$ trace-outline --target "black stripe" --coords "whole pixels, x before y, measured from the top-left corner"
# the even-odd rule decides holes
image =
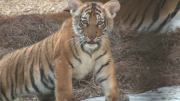
[[[69,61],[69,60],[67,56],[69,55],[65,54],[66,59],[73,70],[74,68],[73,64]]]
[[[138,6],[141,4],[142,0],[140,0],[132,9],[128,15],[124,22],[125,23],[129,20],[132,14],[137,7]],[[125,16],[126,18],[126,14],[122,16],[122,18],[123,20]],[[135,0],[134,2],[136,2]]]
[[[46,84],[46,83],[50,82],[48,81],[44,72],[44,69],[42,63],[43,65],[41,57],[42,55],[41,56],[42,50],[42,43],[39,43],[39,53],[38,51],[39,57],[39,67],[40,71],[39,69],[40,73],[40,76],[41,82],[44,86],[45,87],[48,89],[52,90],[53,89]]]
[[[1,87],[1,93],[6,100],[7,101],[9,101],[6,94],[4,89]]]
[[[102,12],[100,10],[96,8],[95,10],[96,10],[100,13]]]
[[[70,10],[69,10],[65,10],[63,11],[70,12]]]
[[[54,40],[57,40],[53,38],[56,38],[54,33],[51,38],[51,42],[52,40],[51,44],[52,52],[54,49]],[[48,41],[50,38],[47,39],[47,40]],[[58,37],[57,36],[57,38],[58,38]]]
[[[6,81],[7,83],[6,84],[7,84],[7,88],[9,88],[9,84],[11,84],[10,82],[8,82],[9,81],[8,79],[10,75],[11,78],[15,76],[13,74],[15,73],[12,73],[13,71],[12,69],[16,68],[16,67],[14,67],[15,66],[15,62],[14,62],[18,54],[20,53],[16,51],[15,53],[12,54],[10,57],[9,61],[10,63],[7,63],[8,65],[11,65],[12,64],[13,68],[10,69],[10,66],[7,67],[7,74],[6,74],[6,79],[7,81]],[[17,54],[15,54],[17,52]],[[14,56],[14,55],[16,55]],[[9,70],[11,70],[9,71]],[[18,50],[19,51],[19,50]],[[12,75],[13,75],[13,76]]]
[[[15,67],[15,86],[14,84],[15,90],[15,94],[16,92],[17,87],[18,81],[17,83],[18,75],[18,70],[19,62],[17,60],[17,63]],[[11,94],[14,94],[12,90]],[[13,80],[12,83],[13,85]]]
[[[106,28],[106,24],[107,24],[107,26],[109,22],[108,21],[105,16],[104,18],[104,22],[107,23],[102,26],[104,27],[102,28],[105,29]],[[103,33],[102,35],[104,35]],[[102,34],[102,31],[101,32]]]
[[[134,24],[136,20],[139,13],[139,10],[138,10],[135,16],[130,25],[132,28],[133,26],[132,25]]]
[[[98,47],[93,50],[92,53],[93,53],[100,49],[101,45],[101,42],[97,42]]]
[[[19,58],[20,58],[20,56],[19,57],[17,57],[19,55],[19,53],[21,53],[21,51],[18,51],[18,53],[14,57],[12,56],[11,60],[10,61],[13,61],[13,66],[16,66],[12,68],[15,69],[15,74],[14,73],[10,73],[10,75],[9,75],[11,77],[11,86],[12,88],[11,88],[11,97],[12,97],[12,99],[14,99],[14,91],[16,95],[16,88],[17,88],[17,78],[18,78],[18,66],[19,66]],[[16,62],[14,62],[17,59],[17,63]],[[11,71],[9,72],[13,72],[14,70]],[[14,82],[13,80],[15,80]],[[15,90],[14,87],[15,87]],[[16,64],[15,64],[16,63]],[[8,74],[8,73],[7,74]],[[15,78],[14,77],[15,77]],[[13,78],[14,78],[14,79]]]
[[[30,74],[30,79],[32,86],[36,92],[40,92],[37,86],[36,85],[34,80],[35,80],[33,75],[34,73],[34,62],[35,62],[34,58],[37,59],[38,57],[37,53],[35,58],[33,55],[33,59],[30,67],[30,72],[29,76]],[[40,45],[36,46],[36,47],[40,47],[38,46]],[[33,46],[33,48],[34,48],[34,47]],[[33,52],[33,49],[32,50]],[[36,51],[36,50],[35,49],[35,51]],[[30,53],[30,55],[31,55],[31,54]]]
[[[3,68],[0,72],[0,90],[2,90],[2,80]]]
[[[2,79],[3,75],[2,77],[4,69],[3,71],[4,68],[1,68],[3,69],[0,71],[1,75],[0,73],[0,86],[1,90],[0,88],[2,96],[4,96],[7,101],[7,97],[5,97],[5,94],[3,89],[5,88],[2,86]]]
[[[161,22],[161,24],[157,30],[158,30],[158,31],[162,29],[164,25],[168,22],[171,17],[171,14],[169,14],[165,20],[164,20],[162,24]]]
[[[26,81],[24,85],[25,85],[25,90],[28,94],[30,92],[27,86],[27,85]]]
[[[79,18],[86,19],[87,19],[87,17],[81,17]]]
[[[130,18],[135,9],[131,9],[133,10],[127,15],[129,16],[125,19],[124,23],[126,23]]]
[[[81,48],[83,52],[87,53],[90,57],[92,57],[92,53],[97,52],[95,51],[99,50],[100,46],[101,48],[101,43],[99,41],[97,44],[98,47],[96,49],[92,50],[91,49],[91,53],[85,50],[84,48],[84,44],[87,44],[87,42],[85,42],[81,44]]]
[[[22,69],[21,73],[22,71],[22,76],[21,74],[22,78],[22,82],[24,83],[25,82],[24,79],[24,70],[26,67],[26,65],[24,61],[23,62],[21,70]],[[26,53],[28,49],[27,47],[23,54],[23,58],[24,56],[26,60]],[[21,93],[23,93],[23,89],[21,89]]]
[[[48,76],[48,81],[49,79],[50,83],[54,85],[54,80],[50,79],[52,78]]]
[[[124,4],[125,6],[128,1],[129,3],[129,0],[125,0],[121,3],[123,7]]]
[[[3,87],[3,83],[2,80],[3,82],[2,77],[4,76],[2,76],[4,72],[4,68],[6,67],[3,67],[1,71],[0,82],[1,92],[2,96],[7,100],[5,101],[8,101],[8,98],[7,97],[4,89],[6,88]]]
[[[90,57],[92,57],[91,53],[90,53],[84,49],[83,43],[82,45],[81,43],[81,48],[83,52],[87,53]]]
[[[30,72],[30,78],[32,86],[36,92],[40,92],[36,85],[34,81],[35,80],[33,76],[33,70],[34,72],[33,68],[33,64],[34,60],[31,65]]]
[[[100,14],[101,13],[96,13],[97,16],[98,14],[99,20],[103,20],[103,19]],[[104,22],[105,22],[105,21],[104,20]]]
[[[151,25],[155,25],[154,24],[159,18],[159,16],[161,8],[162,0],[161,0],[156,7],[154,12],[153,15],[153,20],[148,29],[148,30],[153,26]]]
[[[50,72],[54,72],[53,66],[50,64],[49,59],[49,55],[48,57],[49,51],[48,44],[48,40],[46,40],[45,45],[46,50],[44,50],[45,52],[45,57],[47,61],[49,69],[52,71]]]
[[[73,70],[74,68],[73,64],[69,61],[69,60],[67,56],[69,55],[65,54],[66,59]]]
[[[28,49],[32,47],[32,48],[29,53],[27,59],[26,63],[24,64],[28,64],[28,63],[30,59],[30,58],[34,58],[32,56],[32,52],[34,48],[34,45],[28,48]],[[30,92],[27,86],[27,82],[24,82],[25,89],[25,91],[29,93]],[[28,78],[24,78],[24,81],[27,80],[28,80]],[[32,66],[33,61],[33,59],[31,64]],[[26,70],[28,70],[28,66],[27,69]],[[24,67],[24,69],[25,69],[25,68]],[[28,71],[26,71],[26,72],[27,72]],[[23,74],[24,76],[24,73]]]
[[[73,69],[74,69],[74,68],[73,64],[69,61],[68,62]]]
[[[88,12],[84,15],[87,16],[88,14],[91,15],[91,12]],[[89,16],[89,18],[90,18],[90,17]]]
[[[47,59],[47,54],[45,57],[47,61],[49,69],[52,71],[50,72],[54,72],[54,70],[52,64],[50,64],[48,57]]]
[[[103,54],[96,58],[95,61],[96,61],[100,58],[107,54],[107,49]]]
[[[105,67],[109,65],[110,61],[109,59],[107,62],[100,67],[96,74],[97,76],[98,72],[99,74],[101,70]]]
[[[50,89],[48,90],[53,90],[53,88],[49,87],[46,82],[49,82],[45,76],[44,71],[45,70],[41,69],[40,70],[41,81],[45,88]],[[45,81],[44,82],[44,80],[45,80]]]
[[[166,3],[167,0],[163,0],[161,7],[161,10],[163,8],[165,3]]]
[[[167,16],[167,17],[164,21],[160,26],[158,29],[159,30],[161,30],[166,23],[168,22],[176,15],[180,8],[180,0],[176,7],[174,11],[175,12],[173,12]]]
[[[86,12],[90,13],[87,11],[91,10],[91,8],[84,11]]]
[[[110,74],[107,76],[108,77],[98,79],[99,83],[101,83],[105,81],[109,78]]]
[[[73,44],[75,47],[74,46],[76,54],[79,56],[79,53],[78,53],[76,45],[75,40],[73,40]],[[73,38],[74,38],[74,37],[73,36]]]
[[[11,83],[9,81],[9,75],[11,79],[13,77],[15,76],[10,76],[14,73],[9,73],[12,71],[9,71],[9,67],[11,66],[9,66],[5,69],[7,69],[6,77],[6,81],[7,87],[8,89]],[[13,64],[12,66],[14,66]],[[10,60],[11,62],[11,59]],[[10,70],[11,70],[11,69],[10,68]]]
[[[78,24],[80,27],[81,28],[77,28],[78,31],[82,31],[81,27],[82,28],[83,28],[84,25],[80,22],[83,21],[80,19],[80,21]],[[80,33],[81,34],[84,32]]]
[[[145,10],[143,14],[143,16],[140,22],[137,27],[137,29],[139,29],[144,21],[146,14],[148,10],[154,1],[155,0],[152,0],[148,5]]]
[[[77,57],[76,56],[73,50],[73,47],[70,43],[70,48],[74,58],[78,61],[80,62],[78,63],[82,63],[81,59]],[[76,47],[76,46],[75,45],[75,47]]]
[[[14,92],[13,94],[14,87],[13,83],[12,83],[11,84],[11,96],[13,100],[14,98]],[[11,81],[13,82],[13,80],[11,76]]]
[[[30,59],[30,58],[34,58],[32,56],[32,52],[34,48],[34,45],[30,47],[27,49],[30,49],[32,47],[32,48],[28,54],[27,52],[27,57],[28,55],[26,63],[24,61],[24,64],[28,64],[28,63]],[[23,82],[24,80],[25,91],[28,93],[30,93],[29,89],[28,89],[26,80],[27,80],[29,79],[24,77],[24,78]],[[24,68],[23,72],[25,70],[26,70],[23,74],[25,77],[25,72],[29,71],[28,70],[28,65],[26,69]],[[32,66],[33,61],[33,59],[31,64]],[[26,55],[26,54],[25,53],[25,55]]]
[[[20,56],[18,57],[17,62],[15,67],[15,82],[16,82],[16,84],[17,84],[17,79],[18,79],[18,69],[19,69],[18,66],[19,66],[19,58],[20,58]],[[17,85],[16,86],[17,86]]]
[[[180,0],[176,7],[174,11],[171,16],[171,18],[172,18],[176,15],[180,8]]]
[[[19,68],[19,63],[20,55],[17,60],[17,63],[15,67],[15,83],[14,88],[15,86],[15,91],[16,93],[18,82],[18,78],[19,74],[18,76]],[[20,62],[22,62],[21,60]],[[12,91],[11,93],[13,93]]]

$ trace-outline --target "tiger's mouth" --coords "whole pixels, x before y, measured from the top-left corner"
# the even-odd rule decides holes
[[[90,49],[94,49],[98,47],[99,47],[100,43],[99,41],[95,41],[91,40],[92,41],[86,41],[84,42],[84,46]]]
[[[86,43],[91,44],[96,44],[98,43],[92,40]]]
[[[93,50],[96,49],[101,46],[102,39],[98,38],[100,39],[96,38],[92,39],[88,38],[83,38],[83,40],[82,38],[80,42],[81,44],[84,48],[85,49],[86,47],[87,51],[89,49]]]

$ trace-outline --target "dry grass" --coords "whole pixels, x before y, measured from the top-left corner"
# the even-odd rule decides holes
[[[121,94],[138,93],[146,91],[152,89],[165,86],[171,86],[180,84],[180,71],[179,67],[180,63],[180,40],[180,29],[175,33],[167,33],[163,34],[153,33],[138,33],[135,29],[129,28],[125,28],[121,23],[117,29],[116,27],[110,35],[112,52],[114,57],[118,83],[118,89]],[[61,27],[62,21],[54,19],[48,19],[34,15],[24,15],[5,20],[0,20],[1,25],[0,26],[0,49],[1,55],[7,54],[7,50],[12,50],[20,48],[26,46],[31,45],[43,39],[56,31]],[[101,88],[91,77],[90,73],[84,80],[74,83],[74,87],[73,92],[77,98],[79,100],[103,95]],[[27,96],[20,99],[21,100],[35,101],[38,99],[31,97],[27,97]]]
[[[115,32],[111,37],[111,42],[113,55],[115,59],[116,67],[117,71],[118,79],[121,85],[118,87],[124,89],[123,86],[127,86],[129,90],[128,92],[134,93],[147,91],[148,90],[160,87],[167,86],[179,85],[180,84],[180,80],[178,79],[180,76],[179,62],[180,53],[179,49],[180,31],[179,31],[175,33],[166,33],[162,34],[154,33],[139,33],[135,30],[131,29],[125,29],[125,31],[122,25]],[[118,37],[113,37],[116,36]],[[126,92],[121,92],[124,93]]]
[[[0,16],[5,16],[9,17],[10,16],[15,16],[24,14],[28,15],[26,14],[42,14],[53,13],[57,13],[61,11],[62,9],[66,4],[67,0],[0,0]]]
[[[1,53],[5,54],[7,53],[7,49],[10,50],[17,49],[26,46],[31,45],[41,40],[58,30],[61,26],[62,21],[60,20],[50,19],[46,19],[42,17],[40,17],[36,15],[22,15],[20,16],[14,17],[10,19],[0,21],[0,47]],[[0,57],[1,59],[1,54]]]

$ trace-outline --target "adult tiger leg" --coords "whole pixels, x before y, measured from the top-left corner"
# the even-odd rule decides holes
[[[72,94],[72,69],[68,61],[67,60],[67,59],[58,58],[54,60],[55,72],[55,87],[56,101],[75,101],[75,99],[73,95]]]

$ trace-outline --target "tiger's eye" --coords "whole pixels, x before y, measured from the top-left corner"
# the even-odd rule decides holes
[[[86,20],[82,20],[81,23],[84,24],[88,24],[88,21]]]
[[[102,21],[98,21],[98,25],[103,25],[105,23]]]

